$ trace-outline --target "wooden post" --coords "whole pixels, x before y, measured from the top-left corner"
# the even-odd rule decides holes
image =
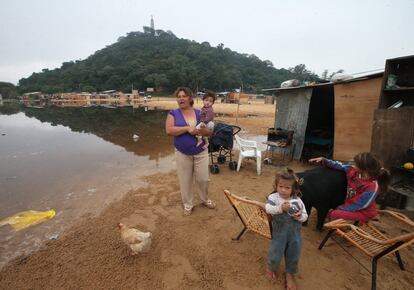
[[[238,119],[239,111],[240,101],[238,101],[237,104],[236,120],[236,126],[238,123]]]
[[[237,101],[237,105],[236,120],[236,126],[238,123],[239,108],[240,106],[240,100],[242,93],[243,88],[243,84],[241,81],[241,87],[239,92],[239,96]]]

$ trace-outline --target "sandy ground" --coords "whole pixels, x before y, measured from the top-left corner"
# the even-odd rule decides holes
[[[239,241],[231,241],[243,228],[240,220],[223,194],[223,190],[227,189],[234,193],[264,201],[267,194],[271,192],[274,173],[277,167],[263,164],[263,174],[257,177],[254,161],[246,161],[239,173],[230,170],[226,164],[220,165],[220,174],[210,176],[210,197],[218,202],[214,211],[198,205],[191,216],[183,217],[176,171],[146,177],[147,187],[127,194],[124,198],[111,204],[98,217],[85,217],[58,239],[47,242],[41,249],[28,256],[18,258],[4,267],[0,273],[0,289],[284,289],[282,284],[269,281],[265,276],[267,251],[270,241],[250,232],[245,233]],[[325,234],[315,230],[316,218],[313,211],[308,227],[303,227],[303,245],[300,272],[297,278],[298,289],[370,289],[370,260],[353,248],[344,246],[345,251],[335,242],[329,241],[321,252],[317,248]],[[401,253],[406,265],[406,271],[400,271],[393,255],[379,260],[378,289],[411,289],[414,282],[414,248],[406,248]],[[251,104],[239,106],[245,116],[238,120],[248,134],[264,134],[274,121],[274,105]],[[148,253],[132,256],[129,249],[122,242],[116,226],[118,221],[153,233],[153,245]],[[289,166],[298,171],[306,169],[309,165],[293,162]],[[153,105],[164,107],[172,106],[169,102],[154,101]],[[395,224],[389,224],[389,228],[400,230]],[[218,105],[215,112],[221,112]],[[254,118],[247,115],[260,115]],[[264,107],[262,114],[259,107]],[[231,116],[228,121],[235,121]]]

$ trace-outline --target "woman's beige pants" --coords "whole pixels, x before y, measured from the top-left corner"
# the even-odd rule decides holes
[[[194,189],[198,192],[201,202],[206,202],[208,199],[208,183],[209,173],[208,168],[209,162],[208,151],[207,149],[202,152],[196,155],[186,155],[176,150],[175,153],[177,168],[177,172],[179,179],[182,200],[185,208],[192,208],[194,205],[194,199],[193,182],[194,184]]]

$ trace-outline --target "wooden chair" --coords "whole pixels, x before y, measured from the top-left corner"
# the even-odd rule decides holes
[[[377,262],[380,258],[394,253],[401,270],[405,270],[403,262],[400,255],[399,250],[408,246],[414,242],[414,222],[404,215],[400,213],[388,210],[379,210],[380,214],[384,215],[385,214],[400,222],[410,226],[413,229],[408,233],[393,237],[388,237],[383,233],[371,222],[365,223],[358,226],[348,221],[342,219],[338,219],[325,224],[324,226],[329,229],[327,234],[319,246],[319,250],[321,250],[329,238],[334,234],[335,234],[345,239],[372,259],[371,284],[371,289],[376,289]]]
[[[227,190],[224,190],[224,194],[228,199],[230,203],[235,210],[244,226],[242,230],[234,240],[239,240],[246,230],[249,230],[258,234],[268,239],[272,239],[271,216],[266,213],[265,208],[265,204],[257,201],[252,200],[246,197],[240,197],[231,193]]]

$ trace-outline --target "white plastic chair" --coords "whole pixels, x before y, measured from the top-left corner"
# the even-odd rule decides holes
[[[244,139],[240,137],[236,133],[235,138],[240,150],[238,162],[237,167],[237,171],[239,171],[243,159],[246,158],[254,158],[256,159],[257,167],[257,174],[260,175],[261,171],[261,152],[262,151],[258,150],[257,143],[256,141],[248,140]]]

